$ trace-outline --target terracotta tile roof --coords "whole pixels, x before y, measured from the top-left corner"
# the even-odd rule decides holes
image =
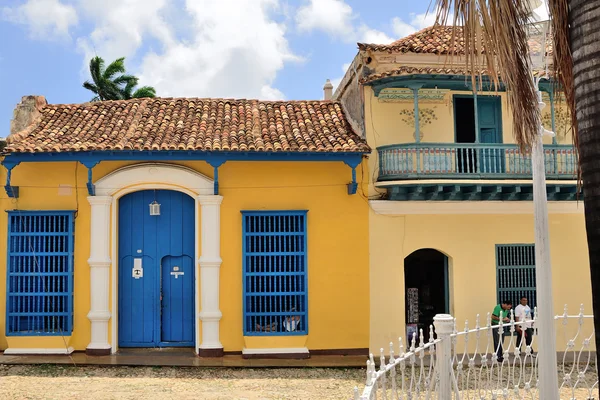
[[[357,43],[360,50],[368,50],[384,52],[415,53],[446,55],[454,54],[461,55],[465,55],[465,46],[463,38],[463,28],[460,26],[442,26],[438,25],[429,27],[387,45]],[[548,55],[552,55],[552,40],[547,40],[547,49]],[[454,43],[452,39],[453,29],[455,29],[454,38]],[[535,46],[533,42],[529,45]]]
[[[35,122],[26,129],[9,137],[6,151],[11,152],[45,152],[131,150],[166,150],[288,152],[370,152],[369,146],[353,131],[345,117],[339,102],[327,101],[273,101],[183,98],[158,98],[99,102],[71,105],[45,105]]]
[[[464,54],[464,42],[462,39],[462,27],[442,26],[431,26],[387,45],[370,44],[358,43],[359,49],[366,50],[407,53],[408,52],[416,53],[439,54],[451,54],[452,44],[452,30],[456,28],[454,48],[457,54]]]

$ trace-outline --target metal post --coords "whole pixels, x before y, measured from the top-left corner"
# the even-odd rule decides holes
[[[557,365],[556,347],[554,323],[552,287],[552,277],[549,236],[547,199],[543,139],[543,135],[551,133],[543,128],[541,118],[541,111],[545,106],[542,100],[542,93],[537,91],[538,99],[540,109],[538,135],[533,145],[532,152],[532,166],[535,236],[535,252],[538,316],[537,315],[538,338],[539,398],[546,400],[559,400],[558,379],[556,371]],[[540,80],[534,78],[537,88]]]
[[[416,143],[420,143],[420,117],[419,112],[418,95],[419,89],[420,88],[416,87],[411,90],[413,90],[414,100],[414,110],[415,132],[415,137]]]
[[[438,400],[451,400],[453,387],[452,376],[452,344],[450,335],[453,333],[454,327],[454,319],[451,315],[445,314],[439,314],[434,317],[434,323],[435,331],[437,335],[437,339],[441,339],[439,343],[436,346],[437,368],[439,379],[439,393]]]

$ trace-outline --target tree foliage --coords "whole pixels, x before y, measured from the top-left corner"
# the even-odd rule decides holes
[[[156,92],[154,88],[150,86],[144,86],[136,89],[139,79],[135,76],[126,74],[125,63],[124,65],[125,58],[122,56],[105,67],[105,61],[100,57],[96,56],[90,60],[89,66],[91,79],[83,83],[83,87],[94,93],[93,101],[118,100],[125,100],[133,98],[156,97]]]

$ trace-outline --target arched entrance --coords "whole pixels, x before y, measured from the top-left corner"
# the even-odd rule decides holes
[[[413,334],[423,328],[425,341],[429,340],[429,327],[433,322],[434,315],[449,312],[448,257],[435,249],[422,249],[414,252],[404,259],[405,295],[405,318],[407,330],[407,340],[412,338]]]
[[[119,199],[118,235],[118,306],[118,332],[119,347],[172,347],[193,346],[195,338],[194,286],[195,278],[194,256],[195,248],[195,200],[183,192],[168,190],[142,190],[125,195]],[[157,202],[160,208],[159,212],[149,213],[149,204]]]
[[[222,316],[219,306],[219,271],[222,261],[220,255],[220,207],[223,197],[215,194],[213,180],[187,167],[160,163],[143,163],[120,168],[94,182],[95,195],[87,197],[90,204],[90,256],[88,260],[90,267],[90,310],[87,316],[91,323],[91,340],[86,349],[87,355],[106,355],[117,351],[119,331],[118,326],[120,306],[118,296],[119,232],[118,233],[120,199],[133,192],[162,190],[179,192],[191,197],[194,206],[194,248],[192,261],[195,269],[194,300],[194,346],[200,356],[214,357],[223,355],[223,347],[220,342],[219,325]],[[186,259],[162,259],[163,265],[170,263],[169,278],[172,271],[174,266],[184,268],[180,263],[190,261]],[[143,204],[143,212],[149,212],[149,204]],[[128,270],[131,276],[133,267]]]

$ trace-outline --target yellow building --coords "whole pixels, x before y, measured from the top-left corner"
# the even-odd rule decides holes
[[[242,353],[247,357],[284,356],[305,358],[311,353],[365,354],[369,343],[369,206],[357,193],[356,170],[371,151],[364,140],[353,132],[337,101],[275,102],[211,99],[140,99],[69,105],[48,105],[43,97],[28,96],[17,106],[1,172],[6,185],[0,200],[0,253],[8,257],[0,279],[0,347],[6,354],[86,352],[93,355],[109,354],[126,347],[191,347],[203,357]]]
[[[474,325],[476,314],[485,324],[485,317],[501,299],[510,298],[516,306],[521,296],[526,296],[534,307],[536,294],[531,163],[530,156],[520,151],[514,143],[511,117],[503,87],[493,91],[489,80],[484,75],[480,89],[473,92],[470,78],[460,66],[464,50],[459,41],[453,46],[451,28],[439,27],[426,29],[388,45],[359,44],[359,51],[337,89],[333,98],[340,100],[355,131],[362,133],[373,150],[369,159],[369,181],[370,311],[370,350],[375,352],[420,327],[426,331],[436,313],[451,313],[461,325],[467,319]],[[545,142],[545,154],[555,314],[561,314],[565,303],[570,304],[574,313],[582,303],[591,314],[591,292],[588,253],[582,201],[577,201],[575,174],[577,162],[567,127],[567,112],[552,92],[550,82],[543,79],[541,85],[547,105],[542,118],[547,128],[558,134]],[[457,67],[447,67],[448,55],[454,52]],[[566,341],[557,346],[564,350]]]

